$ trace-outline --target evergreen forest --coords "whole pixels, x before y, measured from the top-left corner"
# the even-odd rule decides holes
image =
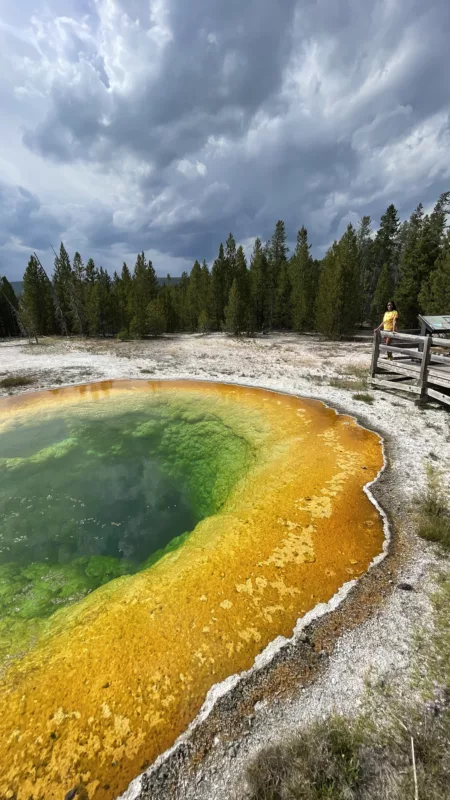
[[[158,280],[153,264],[140,252],[132,269],[125,264],[113,275],[90,259],[85,262],[77,251],[71,259],[63,243],[55,256],[53,272],[50,277],[35,252],[31,255],[23,277],[23,295],[18,299],[6,277],[0,278],[0,337],[61,335],[112,336],[122,339],[157,336],[163,333],[225,331],[235,335],[276,330],[315,331],[336,339],[362,325],[380,323],[388,299],[394,299],[398,307],[401,329],[418,328],[417,314],[450,313],[450,233],[446,225],[450,204],[450,191],[440,196],[432,212],[426,215],[420,203],[408,219],[402,222],[393,203],[387,208],[374,234],[370,216],[363,216],[356,228],[350,223],[340,240],[334,242],[320,261],[312,257],[307,230],[303,227],[298,231],[295,250],[289,253],[285,223],[279,220],[269,241],[255,240],[249,263],[242,246],[238,246],[232,234],[221,244],[212,267],[196,260],[191,271],[176,279]]]

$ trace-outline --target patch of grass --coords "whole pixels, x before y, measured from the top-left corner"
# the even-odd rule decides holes
[[[413,739],[419,797],[428,800],[448,800],[448,771],[450,759],[447,746],[450,729],[450,712],[445,708],[436,715],[434,709],[423,705],[414,709],[395,707],[395,716],[380,730],[368,720],[362,717],[358,719],[332,718],[310,726],[286,743],[263,750],[247,770],[248,800],[403,800],[414,797],[414,778],[411,743]]]
[[[375,399],[371,394],[367,393],[357,393],[352,395],[352,399],[359,401],[364,402],[371,405],[374,403],[374,399]]]
[[[144,374],[152,374],[156,371],[155,370],[154,368],[143,368],[145,369],[140,369],[140,372]]]
[[[441,473],[428,463],[427,468],[427,484],[423,493],[415,498],[418,522],[418,534],[424,539],[438,543],[447,550],[450,550],[450,504],[447,498],[447,493],[444,486]]]
[[[0,380],[0,388],[11,388],[30,385],[34,383],[35,379],[29,376],[21,375],[15,376],[10,376]]]
[[[442,576],[440,585],[432,600],[434,609],[432,634],[424,628],[418,633],[423,642],[417,658],[423,692],[422,699],[412,701],[398,700],[387,685],[376,683],[366,695],[367,712],[353,719],[333,717],[308,726],[289,739],[261,751],[248,768],[246,776],[248,789],[244,800],[404,800],[418,796],[422,800],[449,800],[450,749],[450,620],[448,611],[450,604],[450,578],[448,574]],[[407,696],[407,685],[402,687],[402,697]],[[436,500],[433,496],[429,501],[434,509]],[[412,758],[413,748],[416,768],[414,773]]]
[[[364,366],[360,366],[352,364],[343,365],[342,372],[343,375],[351,375],[360,380],[366,379],[368,372],[368,367]]]
[[[367,380],[353,380],[349,378],[339,378],[331,378],[329,381],[329,385],[335,388],[341,389],[345,389],[353,391],[364,390],[367,386]]]
[[[262,751],[248,769],[247,776],[251,800],[282,800],[290,798],[297,800],[325,800],[325,798],[354,798],[362,782],[360,754],[361,740],[355,728],[339,717],[313,725],[284,744],[268,748]]]

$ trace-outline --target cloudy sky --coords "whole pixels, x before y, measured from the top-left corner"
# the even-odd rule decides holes
[[[0,271],[12,280],[20,279],[31,251],[36,250],[49,268],[52,262],[49,241],[57,246],[60,240],[113,271],[124,259],[133,264],[136,251],[146,249],[159,274],[179,274],[197,258],[211,260],[230,230],[248,248],[256,235],[267,239],[279,217],[285,220],[291,240],[304,223],[318,257],[348,223],[369,212],[376,223],[388,204],[394,201],[403,217],[409,215],[419,200],[432,206],[439,193],[450,188],[450,105],[449,70],[450,9],[448,0],[0,0]]]

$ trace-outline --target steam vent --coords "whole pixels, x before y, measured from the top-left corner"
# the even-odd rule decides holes
[[[202,382],[105,382],[0,400],[0,797],[22,800],[60,800],[73,786],[82,785],[88,798],[110,800],[125,790],[130,781],[176,740],[198,713],[210,688],[230,675],[252,667],[255,656],[280,634],[289,637],[297,620],[318,603],[328,601],[343,584],[364,572],[383,546],[383,520],[362,488],[376,477],[384,461],[379,437],[320,403],[255,389]]]

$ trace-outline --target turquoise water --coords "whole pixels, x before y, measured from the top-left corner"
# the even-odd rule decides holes
[[[62,606],[76,602],[102,584],[150,567],[167,552],[180,546],[201,519],[218,511],[243,471],[250,456],[248,444],[213,414],[201,413],[188,404],[172,402],[153,402],[137,410],[116,409],[108,402],[85,412],[65,410],[16,424],[0,434],[0,653],[11,653],[12,641],[32,632],[31,621],[48,618]]]
[[[2,536],[0,544],[0,559],[25,564],[36,561],[66,564],[78,557],[108,556],[127,561],[126,571],[135,569],[156,551],[166,546],[173,538],[194,527],[200,518],[187,487],[168,472],[161,454],[152,445],[151,436],[128,437],[122,433],[141,420],[124,417],[118,422],[103,420],[68,425],[65,420],[48,421],[41,428],[20,429],[0,438],[1,456],[26,459],[19,469],[4,474],[0,490],[0,521]],[[72,445],[61,455],[48,458],[44,465],[27,460],[36,451],[70,440]]]

